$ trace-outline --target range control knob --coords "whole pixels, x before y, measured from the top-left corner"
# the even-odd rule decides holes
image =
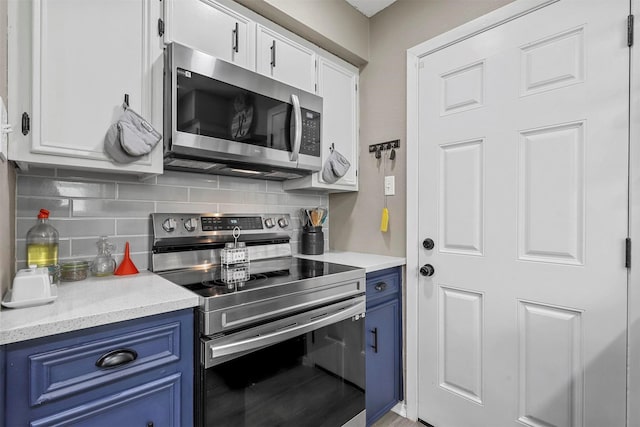
[[[172,232],[175,230],[176,226],[176,220],[173,218],[168,218],[164,220],[162,224],[162,228],[167,232]]]
[[[280,228],[286,228],[289,224],[286,218],[284,217],[282,217],[278,219],[278,224]]]
[[[198,223],[198,219],[196,218],[190,218],[184,222],[184,227],[188,232],[192,232],[197,229]]]
[[[275,226],[275,222],[274,222],[273,218],[266,218],[264,221],[265,226],[268,228],[273,228]]]

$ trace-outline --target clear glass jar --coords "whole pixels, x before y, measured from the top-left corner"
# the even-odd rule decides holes
[[[89,263],[86,261],[72,261],[68,262],[62,263],[60,268],[61,272],[60,274],[63,281],[77,281],[86,279],[88,274],[89,267]]]
[[[108,241],[106,236],[101,236],[96,243],[98,249],[98,253],[91,266],[91,270],[92,274],[99,277],[112,275],[114,273],[116,266],[116,262],[111,253],[116,247]]]

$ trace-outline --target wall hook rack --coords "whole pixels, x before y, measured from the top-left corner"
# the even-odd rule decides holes
[[[400,140],[398,139],[399,140],[394,140],[380,143],[376,144],[369,145],[369,153],[377,153],[381,151],[387,150],[398,149],[400,146]],[[377,155],[375,157],[379,158]]]

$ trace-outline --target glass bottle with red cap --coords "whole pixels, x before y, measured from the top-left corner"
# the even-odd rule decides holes
[[[45,209],[41,209],[38,215],[38,221],[27,233],[26,239],[27,255],[27,265],[30,267],[34,265],[38,267],[58,267],[58,258],[59,236],[58,232],[49,222],[49,211]]]

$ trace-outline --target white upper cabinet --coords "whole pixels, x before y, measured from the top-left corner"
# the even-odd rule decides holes
[[[331,192],[358,191],[358,179],[357,175],[358,163],[358,96],[357,92],[358,76],[358,69],[349,65],[342,66],[322,56],[318,60],[318,93],[323,99],[323,108],[321,138],[322,142],[322,164],[324,165],[330,154],[331,146],[349,161],[351,165],[346,174],[333,184],[326,183],[322,178],[322,172],[317,172],[308,177],[283,182],[283,189],[323,189]]]
[[[315,52],[287,38],[268,28],[257,24],[257,72],[266,75],[290,85],[315,94]]]
[[[177,42],[243,67],[255,70],[255,24],[251,20],[220,4],[209,0],[165,0],[165,30],[164,39],[165,43]]]
[[[20,165],[31,164],[52,167],[87,168],[141,174],[156,174],[162,172],[162,142],[149,154],[132,164],[114,164],[104,151],[104,137],[109,127],[119,117],[125,94],[129,94],[130,107],[151,122],[151,111],[162,107],[161,75],[154,80],[152,67],[162,66],[162,50],[155,30],[160,13],[159,2],[152,0],[22,0],[9,2],[9,107],[11,122],[18,125],[10,136],[9,157]],[[20,125],[28,115],[29,130]],[[152,122],[155,128],[162,131],[162,123]]]

